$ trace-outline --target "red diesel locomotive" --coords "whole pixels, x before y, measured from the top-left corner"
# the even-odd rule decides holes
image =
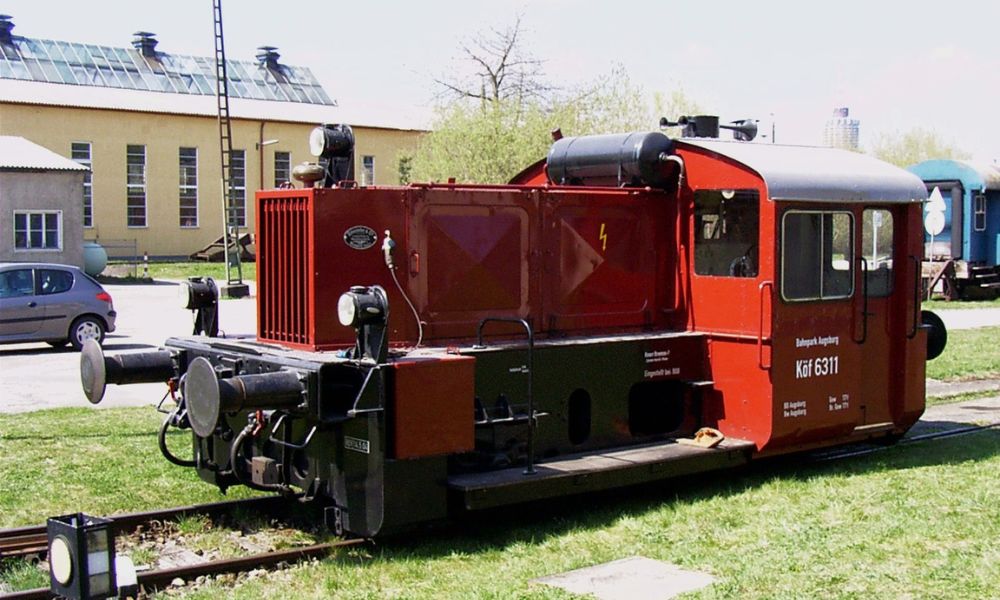
[[[80,370],[90,401],[100,402],[106,384],[164,380],[180,391],[177,408],[162,426],[193,429],[193,460],[177,458],[160,438],[165,457],[224,489],[237,483],[268,490],[297,491],[326,505],[327,520],[336,530],[369,536],[448,517],[454,510],[475,510],[736,466],[760,457],[868,440],[898,438],[924,410],[925,359],[942,349],[943,329],[924,325],[920,307],[923,184],[916,176],[868,156],[836,149],[719,141],[716,117],[684,118],[688,137],[673,140],[658,132],[560,139],[543,160],[506,185],[442,183],[360,187],[345,179],[353,138],[345,126],[318,127],[312,135],[321,166],[299,171],[307,185],[257,194],[258,335],[244,338],[182,337],[168,339],[160,351],[104,357],[96,344],[85,349]]]

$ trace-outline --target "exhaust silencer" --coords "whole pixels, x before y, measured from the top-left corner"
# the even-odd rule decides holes
[[[107,384],[123,384],[166,382],[178,375],[173,352],[162,350],[153,352],[129,353],[105,356],[101,347],[96,341],[91,340],[86,342],[81,353],[80,373],[83,390],[88,400],[94,404],[100,403],[103,398]]]
[[[210,437],[217,427],[221,413],[245,410],[294,408],[302,402],[305,387],[298,374],[290,371],[243,375],[220,379],[210,361],[202,356],[191,361],[184,379],[183,393],[191,426],[195,433],[202,438]]]

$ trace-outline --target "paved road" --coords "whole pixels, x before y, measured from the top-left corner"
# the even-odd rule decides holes
[[[0,412],[12,413],[67,406],[90,406],[81,389],[79,375],[79,353],[70,348],[54,349],[43,343],[0,345]],[[118,315],[118,329],[106,337],[104,348],[107,352],[154,349],[169,337],[191,333],[193,326],[192,312],[181,307],[178,284],[171,282],[158,282],[153,285],[104,285],[105,289],[112,295]],[[254,299],[223,300],[220,304],[220,330],[230,334],[252,334],[256,328],[256,309]],[[157,383],[123,386],[109,386],[102,408],[156,404],[165,393],[165,385]]]
[[[53,349],[45,344],[20,344],[16,345],[0,345],[0,412],[12,413],[67,406],[91,406],[85,399],[79,384],[79,354],[71,349]],[[192,328],[192,313],[180,307],[177,284],[173,282],[158,282],[152,285],[109,285],[104,287],[112,294],[119,314],[117,331],[108,335],[104,347],[109,352],[157,348],[168,337],[187,334]],[[252,334],[256,328],[255,300],[248,299],[222,301],[220,305],[220,329],[229,334]],[[156,404],[166,390],[161,383],[123,386],[109,386],[102,407],[138,406]],[[937,310],[950,329],[1000,325],[1000,309]]]
[[[990,326],[1000,326],[1000,308],[978,308],[976,309],[951,309],[937,310],[933,311],[941,317],[945,324],[946,328],[950,330],[957,329],[966,329]]]

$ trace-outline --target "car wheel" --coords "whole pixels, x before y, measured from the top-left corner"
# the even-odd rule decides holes
[[[51,347],[56,348],[61,348],[65,346],[69,343],[69,339],[63,339],[61,340],[51,340],[47,342]]]
[[[105,332],[105,327],[103,323],[99,318],[91,316],[83,316],[74,320],[69,330],[69,339],[73,346],[77,350],[81,350],[85,342],[89,340],[94,340],[99,344],[103,343]]]

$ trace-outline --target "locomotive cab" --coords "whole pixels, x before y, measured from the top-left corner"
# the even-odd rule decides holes
[[[707,411],[717,411],[722,432],[754,440],[760,453],[785,453],[841,439],[901,434],[918,419],[924,408],[924,367],[927,343],[919,308],[920,217],[926,193],[919,181],[904,171],[860,154],[831,149],[694,140],[679,143],[688,171],[692,259],[689,326],[712,338],[715,393]],[[719,298],[739,298],[738,302],[719,302]]]

